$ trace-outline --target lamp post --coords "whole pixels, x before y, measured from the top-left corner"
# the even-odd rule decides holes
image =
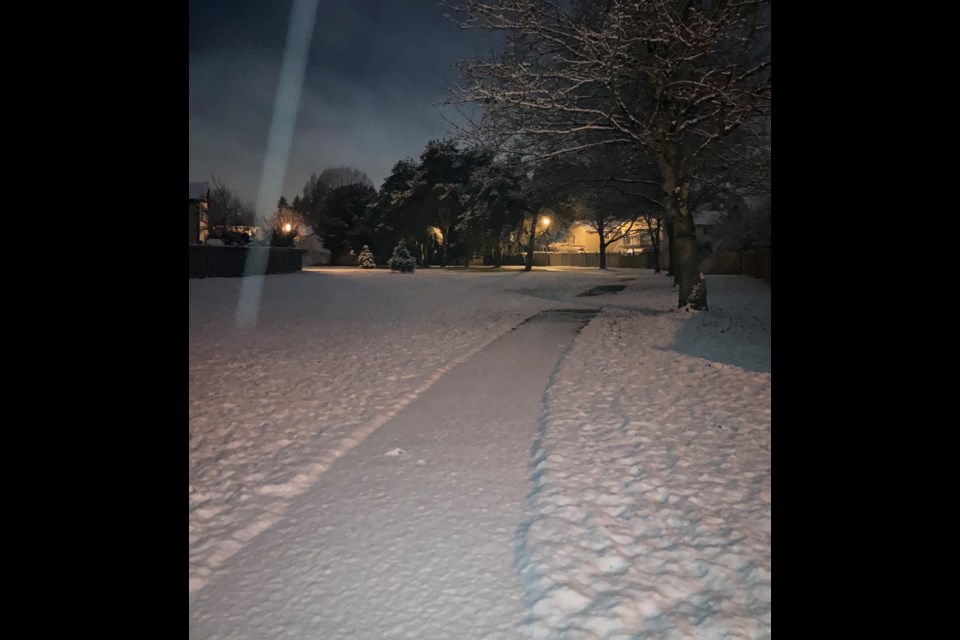
[[[524,270],[528,271],[532,270],[532,266],[537,225],[538,220],[536,216],[534,216],[531,223],[531,230],[525,266]],[[540,226],[542,226],[544,230],[549,226],[552,221],[549,216],[543,215],[539,220]]]

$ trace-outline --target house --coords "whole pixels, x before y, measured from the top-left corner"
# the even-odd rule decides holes
[[[209,187],[208,182],[189,182],[189,245],[204,244],[207,234],[207,211],[209,199]]]
[[[698,247],[699,251],[711,251],[715,243],[716,239],[711,233],[721,220],[722,212],[714,210],[698,210],[693,213],[694,224]]]
[[[558,242],[552,243],[549,250],[562,252],[599,253],[599,236],[595,228],[587,223],[575,222],[568,229]],[[620,230],[610,235],[617,235],[622,231],[627,231],[623,237],[610,243],[606,247],[606,252],[630,254],[652,251],[652,243],[646,221],[641,219],[631,226],[627,224],[621,225]]]
[[[332,251],[324,247],[323,240],[316,235],[312,227],[303,225],[300,229],[294,239],[294,247],[305,250],[305,252],[302,257],[302,266],[327,265],[331,264]]]

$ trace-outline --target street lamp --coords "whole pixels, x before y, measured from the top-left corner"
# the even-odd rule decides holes
[[[544,215],[540,219],[542,230],[542,234],[546,234],[548,228],[551,224],[552,220],[550,216]]]
[[[533,254],[534,252],[537,226],[534,218],[531,222],[531,229],[524,270],[529,272],[532,268]],[[544,215],[539,219],[540,225],[545,231],[552,221],[549,216]]]

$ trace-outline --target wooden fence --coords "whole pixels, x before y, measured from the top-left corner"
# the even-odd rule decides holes
[[[770,281],[770,249],[735,252],[705,252],[700,254],[701,268],[704,274],[711,275],[729,274],[734,275],[749,275]],[[599,267],[599,253],[534,252],[533,266],[546,266]],[[645,252],[639,254],[629,255],[617,253],[608,253],[606,257],[608,268],[639,268],[654,269],[654,253]],[[504,256],[504,264],[518,265],[524,263],[524,255]],[[483,264],[491,264],[490,259],[485,259]],[[663,264],[662,271],[668,270]]]
[[[762,278],[769,282],[771,281],[771,249],[766,249],[749,251],[705,253],[701,253],[701,268],[704,274],[732,274],[749,275],[756,278]]]

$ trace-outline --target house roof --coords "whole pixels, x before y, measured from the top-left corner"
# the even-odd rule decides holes
[[[207,200],[208,188],[209,190],[208,182],[204,181],[205,182],[189,182],[189,201],[203,200]]]

